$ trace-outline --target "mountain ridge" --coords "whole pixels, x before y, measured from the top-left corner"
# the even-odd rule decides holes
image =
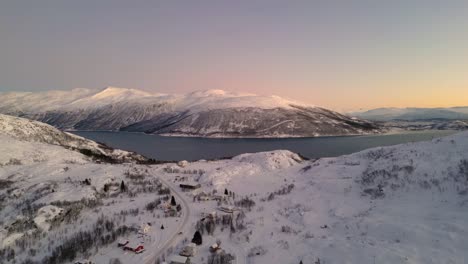
[[[101,130],[141,132],[164,135],[211,137],[309,137],[355,135],[379,133],[381,129],[374,123],[349,117],[330,110],[275,96],[263,96],[245,93],[236,93],[220,90],[211,90],[197,91],[185,94],[166,94],[154,93],[133,89],[109,87],[93,92],[89,90],[72,90],[69,97],[65,91],[32,93],[18,93],[0,94],[0,113],[14,115],[44,122],[62,129],[75,130]],[[66,98],[60,102],[60,97]],[[53,105],[47,104],[53,100]]]
[[[420,108],[416,107],[398,108],[391,107],[383,108],[378,108],[360,112],[355,112],[349,113],[350,115],[370,120],[377,121],[403,120],[408,121],[429,120],[440,119],[451,120],[468,119],[468,106],[460,106],[456,107],[449,107],[445,108],[441,107],[435,108]]]

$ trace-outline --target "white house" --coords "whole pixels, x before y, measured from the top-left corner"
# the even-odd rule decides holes
[[[188,264],[190,263],[190,259],[187,257],[176,255],[172,256],[169,262],[171,264]]]

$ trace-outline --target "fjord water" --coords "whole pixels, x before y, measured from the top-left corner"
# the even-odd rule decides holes
[[[184,137],[165,137],[140,133],[118,132],[88,131],[73,131],[72,133],[100,142],[112,147],[136,152],[151,158],[169,161],[186,160],[215,159],[234,156],[238,154],[283,149],[289,150],[310,158],[332,157],[351,153],[374,147],[393,145],[402,143],[423,141],[456,133],[455,131],[440,131],[432,130],[430,131],[404,132],[405,133],[364,136],[328,137],[306,138],[255,139],[236,138],[228,139]]]

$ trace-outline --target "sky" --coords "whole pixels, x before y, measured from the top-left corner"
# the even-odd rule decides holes
[[[381,1],[369,0],[316,0],[298,1],[292,0],[180,1],[62,0],[58,1],[40,0],[0,0],[0,91],[39,91],[55,89],[65,90],[79,87],[102,88],[109,86],[133,88],[166,93],[183,93],[195,90],[217,89],[280,96],[341,111],[386,107],[440,107],[468,105],[468,1],[404,0]]]

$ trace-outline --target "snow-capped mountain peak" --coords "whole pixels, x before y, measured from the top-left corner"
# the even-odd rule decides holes
[[[148,92],[140,90],[127,88],[120,88],[110,86],[105,88],[105,89],[94,95],[90,98],[99,99],[108,99],[110,98],[115,99],[113,98],[125,99],[125,97],[137,97],[152,96],[152,94]]]
[[[145,91],[134,89],[126,88],[108,87],[96,93],[91,96],[79,99],[68,105],[68,107],[73,108],[94,108],[126,101],[135,100],[159,95],[153,94]]]
[[[189,93],[188,96],[197,97],[201,97],[218,96],[225,96],[231,94],[232,96],[232,94],[226,91],[219,89],[209,89],[207,90],[200,90]]]

